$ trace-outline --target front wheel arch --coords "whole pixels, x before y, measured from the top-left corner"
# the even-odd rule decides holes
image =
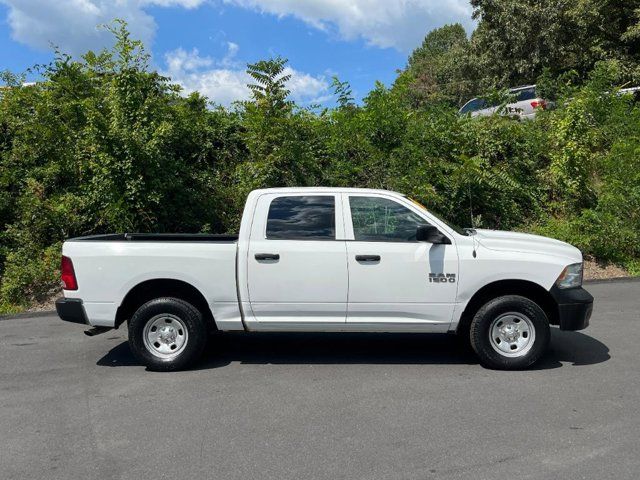
[[[551,325],[559,325],[559,312],[557,302],[552,296],[550,292],[540,285],[530,280],[501,280],[490,283],[479,289],[472,297],[467,304],[461,316],[456,329],[456,333],[460,335],[468,336],[471,323],[475,315],[481,307],[491,300],[498,297],[508,295],[517,295],[527,298],[535,303],[543,310]]]

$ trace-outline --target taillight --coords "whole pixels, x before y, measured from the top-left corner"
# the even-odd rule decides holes
[[[61,261],[61,278],[64,290],[77,290],[78,288],[77,282],[72,261],[69,257],[62,256]]]
[[[535,100],[531,102],[532,109],[533,107],[534,109],[540,107],[541,109],[545,109],[546,107],[546,101],[544,100]]]

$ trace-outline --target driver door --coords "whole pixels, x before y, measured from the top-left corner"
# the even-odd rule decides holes
[[[454,238],[448,232],[442,232],[453,242],[447,246],[415,241],[417,228],[431,222],[408,200],[402,204],[394,197],[389,197],[382,194],[344,194],[343,201],[345,207],[347,230],[347,259],[349,278],[349,290],[347,310],[347,324],[357,328],[385,331],[415,331],[440,332],[448,329],[452,317],[457,291],[458,257]]]

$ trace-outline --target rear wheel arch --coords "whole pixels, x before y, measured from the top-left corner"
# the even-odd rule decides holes
[[[527,298],[539,305],[546,315],[550,324],[557,325],[559,322],[559,313],[557,304],[551,294],[545,288],[534,282],[525,280],[500,280],[486,285],[477,291],[468,302],[457,326],[456,333],[466,335],[469,331],[471,323],[475,315],[481,307],[491,300],[498,297],[508,295],[518,295]]]
[[[210,308],[203,294],[194,286],[184,281],[175,279],[164,278],[143,281],[135,286],[126,294],[116,312],[115,326],[117,327],[132,317],[136,310],[149,301],[161,297],[170,297],[177,298],[191,304],[200,311],[206,323],[211,330],[217,330],[214,318]]]

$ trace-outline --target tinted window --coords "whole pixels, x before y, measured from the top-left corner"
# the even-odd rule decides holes
[[[523,101],[532,100],[536,98],[536,92],[535,87],[531,87],[513,92],[513,95],[515,95],[515,101]]]
[[[355,240],[367,241],[407,242],[416,240],[416,232],[419,225],[429,225],[427,221],[404,206],[391,200],[379,197],[364,197],[354,196],[349,198]]]
[[[460,111],[460,113],[468,113],[474,111],[480,110],[486,107],[486,101],[482,99],[476,98],[464,105]]]
[[[268,214],[266,234],[268,239],[299,239],[322,240],[335,239],[335,200],[333,196],[291,196],[275,198],[271,203]]]

